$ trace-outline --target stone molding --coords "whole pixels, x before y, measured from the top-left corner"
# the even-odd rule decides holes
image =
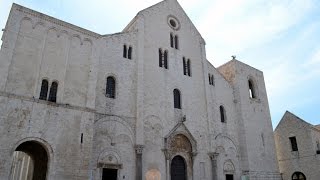
[[[144,145],[135,145],[136,154],[142,154],[143,152]]]

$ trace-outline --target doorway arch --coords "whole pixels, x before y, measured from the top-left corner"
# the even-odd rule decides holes
[[[11,179],[13,180],[17,179],[32,180],[45,180],[47,176],[48,166],[49,157],[47,152],[44,146],[38,142],[34,141],[30,140],[32,141],[26,141],[20,144],[15,150],[13,156],[13,162],[11,170]]]
[[[186,164],[184,158],[178,155],[174,157],[171,162],[171,180],[186,180],[187,175],[186,174]]]

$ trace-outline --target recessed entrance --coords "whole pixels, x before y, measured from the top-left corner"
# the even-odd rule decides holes
[[[45,180],[47,175],[48,157],[47,152],[41,144],[35,141],[28,141],[19,145],[16,149],[13,156],[14,156],[11,172],[11,179],[38,180]]]
[[[233,180],[233,174],[226,174],[226,180]]]
[[[102,176],[102,180],[117,180],[117,171],[119,170],[115,169],[103,168]]]
[[[171,180],[186,180],[186,167],[184,159],[180,156],[176,156],[172,159],[171,166]]]

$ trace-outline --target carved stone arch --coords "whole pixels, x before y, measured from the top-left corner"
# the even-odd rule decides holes
[[[80,46],[81,44],[82,46],[82,40],[80,36],[81,35],[75,34],[71,35],[70,37],[72,44],[74,41],[75,44]]]
[[[32,31],[33,27],[33,23],[34,23],[32,19],[28,17],[25,17],[21,19],[20,23],[20,27],[19,32],[22,33],[30,33]]]
[[[61,30],[58,34],[58,37],[61,37],[65,35],[67,38],[69,36],[69,32],[65,30]]]
[[[109,168],[118,169],[122,169],[123,164],[120,155],[118,154],[118,150],[114,148],[105,148],[105,149],[101,151],[97,159],[97,164],[99,168]]]
[[[223,169],[225,173],[232,173],[232,175],[235,171],[235,168],[233,163],[232,160],[228,159],[230,160],[227,160],[224,162]]]
[[[33,26],[33,29],[37,29],[35,28],[42,26],[44,28],[45,27],[45,23],[41,21],[36,22]]]
[[[88,38],[84,38],[83,41],[83,42],[87,42],[90,43],[91,47],[93,44],[92,40]]]
[[[112,122],[121,124],[127,131],[129,133],[127,134],[130,138],[130,140],[132,144],[135,142],[135,134],[133,130],[132,129],[132,128],[128,122],[122,118],[117,116],[108,116],[104,117],[101,117],[95,120],[94,125],[96,130],[103,122]],[[119,135],[121,134],[117,134],[117,137]],[[114,137],[115,139],[116,137],[116,136]],[[112,128],[111,126],[110,128]]]
[[[26,137],[28,138],[21,139],[21,140],[16,142],[13,146],[13,147],[10,152],[12,156],[14,152],[17,147],[21,144],[28,141],[35,141],[43,146],[47,153],[48,153],[49,163],[51,158],[52,160],[54,153],[54,152],[51,146],[48,142],[41,138],[35,137]]]
[[[58,37],[58,29],[55,27],[49,27],[46,31],[47,37],[54,37],[54,38]]]
[[[224,133],[220,133],[214,137],[214,143],[211,143],[216,145],[216,148],[221,146],[224,147],[224,149],[227,150],[229,147],[225,147],[225,142],[227,142],[232,145],[232,146],[235,150],[237,154],[238,157],[239,153],[239,150],[236,144],[235,143],[236,141],[230,136]],[[226,149],[225,148],[226,148],[228,148]]]

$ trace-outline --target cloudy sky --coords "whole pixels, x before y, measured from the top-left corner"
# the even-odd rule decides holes
[[[207,58],[216,68],[231,59],[230,55],[236,55],[239,60],[263,71],[267,88],[272,119],[274,128],[278,123],[285,111],[288,110],[305,120],[313,124],[320,124],[320,42],[320,0],[180,0],[179,2],[195,25],[206,41]],[[107,34],[120,32],[139,11],[160,1],[158,0],[89,0],[69,0],[19,0],[15,1],[9,0],[0,0],[0,29],[4,28],[6,20],[13,2],[68,22],[100,34]]]

